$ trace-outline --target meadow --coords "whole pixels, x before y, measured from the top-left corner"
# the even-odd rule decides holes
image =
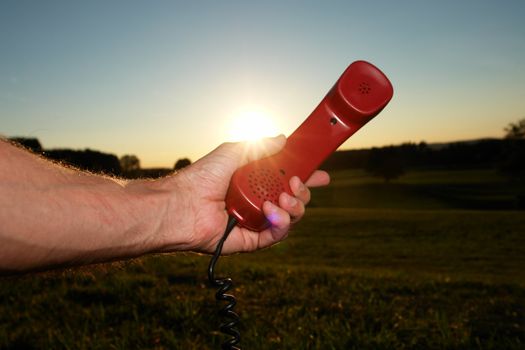
[[[238,303],[235,309],[241,316],[242,347],[246,349],[521,349],[525,347],[525,214],[514,209],[515,191],[495,170],[411,171],[398,180],[387,183],[358,171],[335,172],[330,187],[315,190],[306,217],[294,228],[285,242],[259,252],[220,258],[217,274],[232,277]],[[225,337],[217,331],[219,322],[213,289],[208,286],[206,272],[209,256],[180,253],[147,257],[124,262],[0,279],[0,349],[217,349]]]

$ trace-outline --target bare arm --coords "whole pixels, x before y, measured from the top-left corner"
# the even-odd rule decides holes
[[[60,166],[0,140],[0,273],[9,273],[114,260],[139,256],[147,253],[186,250],[211,252],[225,227],[227,216],[223,202],[229,181],[235,169],[247,162],[277,152],[286,142],[282,137],[265,141],[265,147],[247,152],[244,144],[225,144],[178,174],[154,181],[139,180],[127,181],[88,173]],[[304,213],[304,206],[310,199],[310,191],[296,178],[292,178],[291,185],[296,197],[281,194],[279,207],[265,203],[265,213],[275,219],[272,228],[259,233],[237,228],[233,231],[224,248],[225,253],[253,250],[273,244],[286,236],[292,219],[299,220]],[[328,174],[317,171],[306,184],[315,186],[329,183]]]
[[[154,236],[162,204],[170,193],[145,186],[129,186],[131,183],[67,168],[50,162],[26,151],[0,140],[0,248],[0,269],[6,271],[26,270],[57,265],[90,263],[115,258],[137,256],[152,249],[150,240]]]

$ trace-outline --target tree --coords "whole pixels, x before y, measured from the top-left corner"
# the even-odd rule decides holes
[[[186,158],[182,158],[178,160],[177,161],[174,166],[174,170],[179,170],[185,167],[190,165],[191,163],[190,159]]]
[[[506,133],[505,138],[510,139],[525,139],[525,118],[524,118],[515,123],[509,123],[509,125],[504,129]]]
[[[83,150],[59,149],[45,150],[42,154],[47,158],[59,161],[79,168],[80,169],[87,170],[92,172],[109,174],[117,176],[121,174],[121,168],[118,157],[113,154],[105,153],[94,150],[87,149]]]
[[[393,146],[388,147],[378,148],[373,148],[370,153],[369,158],[365,170],[375,176],[383,178],[386,182],[388,182],[399,177],[405,173],[405,163],[403,158],[399,149]]]
[[[525,176],[525,118],[515,123],[511,123],[504,129],[506,133],[505,137],[506,141],[504,152],[502,159],[501,170],[513,180],[517,180],[522,183]]]
[[[140,160],[134,155],[125,155],[120,158],[120,164],[123,172],[128,172],[140,169]]]
[[[13,137],[8,140],[10,140],[21,145],[34,152],[35,153],[42,153],[43,149],[41,144],[37,138],[16,137]]]
[[[525,123],[525,118],[515,123],[511,123],[504,129],[506,133],[505,137],[506,142],[500,168],[503,173],[508,176],[514,189],[516,196],[516,204],[517,208],[525,208]]]
[[[134,178],[139,176],[140,168],[140,161],[137,156],[133,155],[123,155],[120,159],[120,165],[124,176],[130,178]]]

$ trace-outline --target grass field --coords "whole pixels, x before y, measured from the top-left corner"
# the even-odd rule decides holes
[[[241,320],[242,347],[246,349],[521,349],[525,347],[525,212],[503,210],[512,200],[512,191],[496,173],[490,171],[434,172],[412,172],[389,185],[358,172],[334,173],[332,187],[314,191],[315,199],[304,220],[296,226],[286,241],[270,249],[251,254],[221,258],[217,273],[233,277]],[[224,338],[217,330],[218,320],[213,290],[208,287],[205,272],[210,257],[191,254],[175,254],[142,258],[128,262],[29,276],[0,279],[0,349],[135,349],[150,348],[217,349]]]
[[[391,183],[386,183],[381,179],[368,176],[364,171],[358,170],[341,171],[334,174],[330,187],[315,191],[312,206],[329,207],[374,208],[411,209],[471,209],[494,210],[507,210],[516,208],[516,189],[508,184],[505,178],[497,171],[489,169],[481,170],[463,170],[451,171],[441,170],[409,172],[398,180]]]

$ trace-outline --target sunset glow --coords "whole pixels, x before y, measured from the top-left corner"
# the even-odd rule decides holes
[[[388,76],[394,87],[394,98],[382,113],[339,148],[351,149],[415,142],[437,143],[504,136],[504,126],[523,118],[525,109],[525,27],[523,23],[524,1],[495,2],[488,1],[390,2],[313,2],[279,1],[251,2],[242,1],[214,2],[169,1],[160,3],[91,1],[79,2],[58,0],[50,2],[0,1],[0,41],[2,45],[0,64],[0,135],[38,138],[44,148],[93,149],[118,155],[135,154],[143,167],[168,167],[184,156],[196,161],[225,141],[249,140],[282,133],[288,136],[304,121],[350,63],[356,60],[366,60],[378,67]]]
[[[261,110],[255,109],[246,109],[239,112],[233,117],[228,125],[228,133],[230,141],[256,141],[265,137],[275,136],[280,133],[274,120],[270,114]]]

